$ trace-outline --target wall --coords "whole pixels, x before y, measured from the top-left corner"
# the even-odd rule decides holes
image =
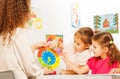
[[[28,38],[30,38],[32,39],[28,41],[31,43],[33,43],[37,41],[45,41],[45,34],[63,34],[64,36],[64,43],[67,44],[73,41],[73,37],[74,31],[78,29],[71,27],[71,6],[74,1],[78,1],[79,2],[80,14],[81,26],[89,26],[93,28],[93,16],[96,15],[106,14],[113,13],[120,13],[120,11],[119,7],[120,7],[119,3],[120,1],[118,0],[32,0],[31,3],[31,5],[38,8],[37,14],[42,20],[43,25],[42,29],[37,31],[35,30],[28,30],[27,34]],[[120,44],[119,40],[120,38],[118,38],[119,36],[119,34],[113,34],[115,41],[115,42],[120,48],[119,44]]]
[[[87,26],[85,25],[89,26],[93,26],[93,16],[96,15],[101,15],[114,13],[118,13],[119,19],[120,17],[120,8],[119,10],[120,4],[119,6],[120,1],[118,0],[80,0],[80,8],[81,22],[82,27],[83,26]],[[120,33],[118,34],[112,34],[114,38],[114,41],[119,48],[120,50],[120,41],[118,40],[120,40],[119,36],[120,38]]]
[[[28,30],[27,36],[30,38],[32,38],[29,42],[31,43],[32,41],[32,43],[37,41],[41,41],[41,40],[45,41],[45,34],[60,34],[64,35],[64,42],[66,42],[67,43],[69,39],[70,42],[73,36],[73,30],[71,26],[71,16],[70,18],[71,14],[70,12],[71,8],[71,0],[32,0],[32,6],[37,7],[39,11],[37,11],[38,15],[42,20],[42,22],[43,26],[41,30],[35,31],[37,30]]]
[[[64,43],[66,47],[65,46],[65,51],[69,52],[73,51],[72,50],[73,36],[74,32],[78,29],[73,28],[71,25],[71,7],[72,3],[76,0],[32,0],[32,6],[34,6],[38,8],[37,12],[39,17],[42,19],[43,26],[41,30],[27,30],[26,34],[29,39],[28,38],[28,42],[32,44],[32,43],[41,41],[45,41],[45,34],[63,34],[64,36]],[[80,9],[80,14],[81,26],[91,26],[89,27],[93,28],[93,16],[95,15],[99,15],[113,13],[118,13],[119,16],[120,10],[119,8],[120,6],[119,4],[120,2],[119,0],[78,0]],[[117,46],[120,48],[120,34],[113,34],[114,39]]]

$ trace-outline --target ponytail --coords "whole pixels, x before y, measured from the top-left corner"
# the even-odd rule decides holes
[[[120,62],[120,52],[114,43],[112,43],[109,48],[110,61],[109,63],[110,65],[114,63],[114,61]]]

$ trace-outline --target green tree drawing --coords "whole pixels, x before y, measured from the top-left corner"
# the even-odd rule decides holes
[[[97,15],[95,16],[94,17],[94,27],[97,32],[98,28],[101,28],[99,27],[101,24],[101,17]]]
[[[113,25],[116,25],[116,30],[118,30],[118,14],[117,12],[114,16],[113,21]]]

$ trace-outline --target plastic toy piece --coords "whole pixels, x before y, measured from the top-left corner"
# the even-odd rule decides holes
[[[41,47],[38,53],[38,59],[39,61],[43,67],[48,67],[50,69],[56,69],[54,68],[58,67],[59,63],[60,63],[60,59],[58,53],[57,53],[53,50],[49,48],[45,47]]]

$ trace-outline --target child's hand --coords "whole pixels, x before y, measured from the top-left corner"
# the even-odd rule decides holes
[[[64,69],[60,70],[59,74],[63,75],[68,74],[77,74],[75,71],[71,70],[62,70]]]
[[[68,56],[67,53],[63,53],[62,56],[63,61],[66,62],[68,60]]]
[[[67,73],[64,72],[66,71],[62,69],[62,70],[59,71],[59,74],[63,75]]]
[[[111,74],[120,74],[120,68],[115,68],[111,69],[112,70],[108,73]]]
[[[69,61],[68,54],[67,53],[63,53],[62,58],[63,60],[66,64],[69,63],[70,59]]]

